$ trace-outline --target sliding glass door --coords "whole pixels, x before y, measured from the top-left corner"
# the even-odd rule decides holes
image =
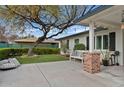
[[[94,49],[101,50],[101,49],[104,50],[109,49],[111,51],[115,51],[116,46],[115,48],[116,44],[116,33],[114,32],[112,32],[108,34],[100,35],[96,36],[96,39],[94,36]],[[86,39],[86,49],[89,50],[89,36],[87,36]],[[95,42],[95,40],[96,40],[96,41]],[[95,45],[96,45],[96,46],[95,47]]]

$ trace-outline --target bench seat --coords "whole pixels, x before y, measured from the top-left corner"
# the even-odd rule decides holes
[[[89,51],[74,51],[70,53],[70,62],[72,58],[75,59],[80,59],[82,62],[83,64],[83,55],[87,53]]]
[[[84,58],[77,56],[71,56],[71,58],[80,59],[82,60]]]

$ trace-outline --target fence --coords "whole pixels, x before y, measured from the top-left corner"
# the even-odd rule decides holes
[[[16,44],[18,43],[14,44],[2,43],[0,43],[0,48],[28,48],[32,47],[32,45],[22,44]],[[42,44],[44,45],[39,45],[36,47],[41,47],[54,48],[58,48],[58,45],[56,44]]]

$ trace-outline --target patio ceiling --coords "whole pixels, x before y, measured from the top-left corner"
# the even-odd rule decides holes
[[[80,23],[82,24],[89,25],[90,22],[93,21],[94,21],[96,26],[100,26],[109,27],[119,28],[121,24],[121,20],[122,18],[121,13],[122,15],[122,10],[124,10],[124,6],[118,5],[117,6],[113,6],[96,14],[91,16],[87,18],[82,20]]]

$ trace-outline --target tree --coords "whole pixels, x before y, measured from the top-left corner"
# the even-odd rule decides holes
[[[6,40],[5,33],[5,27],[4,26],[0,26],[0,41]]]
[[[31,27],[40,31],[43,33],[41,37],[38,38],[33,47],[29,49],[28,55],[32,55],[32,48],[37,46],[38,44],[43,42],[46,39],[53,38],[53,37],[58,35],[64,32],[68,28],[74,25],[78,22],[79,22],[81,17],[88,13],[92,11],[95,7],[94,5],[92,6],[83,5],[81,6],[74,5],[62,6],[52,5],[54,6],[45,5],[44,7],[43,5],[39,6],[34,6],[36,5],[30,6],[9,6],[5,5],[7,6],[0,6],[0,16],[5,19],[5,22],[10,23],[11,27],[16,30],[20,30],[24,31],[24,29]]]
[[[7,41],[14,42],[14,40],[18,39],[18,35],[14,34],[13,34],[9,36],[8,37],[7,39],[9,40]]]
[[[7,29],[6,26],[0,25],[0,41],[9,41],[13,42],[14,40],[18,38],[18,35],[14,33],[13,33],[10,31],[5,30]]]

